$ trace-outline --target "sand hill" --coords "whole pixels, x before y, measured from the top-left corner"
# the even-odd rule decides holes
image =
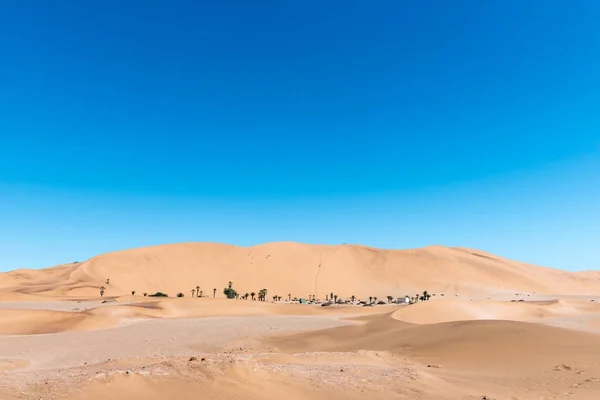
[[[600,335],[600,280],[597,272],[572,273],[534,266],[469,249],[437,247],[399,251],[349,245],[322,246],[293,243],[273,243],[247,248],[207,243],[186,243],[128,250],[101,255],[86,261],[39,270],[16,270],[0,276],[0,399],[159,399],[169,395],[191,400],[201,394],[217,399],[414,399],[429,400],[574,398],[595,400],[600,389]],[[305,297],[313,294],[323,299],[331,290],[342,297],[401,296],[426,290],[437,295],[430,300],[408,305],[387,304],[367,307],[344,305],[321,307],[317,305],[225,299],[222,292],[229,280],[241,294],[267,288],[270,295]],[[170,294],[168,299],[141,296],[158,290]],[[190,291],[200,285],[204,299],[191,298]],[[106,286],[105,297],[99,298],[99,287]],[[179,292],[186,294],[183,299],[173,297]]]
[[[100,286],[107,286],[105,297],[129,295],[133,289],[138,295],[160,291],[168,293],[171,297],[182,291],[186,296],[198,285],[205,295],[212,296],[213,288],[217,288],[217,296],[222,296],[222,291],[230,279],[240,294],[267,288],[270,295],[305,297],[313,294],[321,298],[332,291],[343,297],[400,296],[428,290],[439,295],[481,297],[495,295],[534,294],[589,295],[600,293],[600,278],[593,272],[572,273],[525,264],[475,250],[435,246],[409,250],[385,250],[353,245],[328,246],[281,242],[265,244],[247,248],[213,243],[186,243],[140,248],[104,254],[92,258],[88,261],[39,270],[18,270],[0,275],[0,300],[51,297],[89,297],[98,295]],[[110,285],[103,284],[110,277]]]
[[[532,266],[504,259],[478,251],[438,247],[401,251],[382,250],[359,246],[323,246],[292,243],[273,243],[247,248],[208,243],[186,243],[134,249],[100,255],[82,263],[61,266],[37,271],[19,270],[0,275],[0,286],[4,292],[29,295],[72,296],[94,296],[109,277],[112,283],[107,286],[107,296],[122,296],[135,289],[137,293],[161,291],[173,294],[185,292],[199,284],[206,295],[212,295],[212,287],[217,288],[217,295],[221,296],[222,289],[231,279],[239,292],[257,291],[261,288],[268,288],[270,293],[286,296],[288,292],[300,297],[315,294],[322,297],[331,291],[348,296],[352,294],[359,296],[412,293],[423,288],[436,292],[445,292],[449,295],[460,294],[480,294],[522,292],[564,294],[590,294],[600,289],[600,282],[584,273],[571,273]]]

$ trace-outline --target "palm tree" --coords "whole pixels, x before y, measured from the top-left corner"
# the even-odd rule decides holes
[[[198,286],[196,286],[196,297],[200,297],[198,296],[199,294],[200,287]]]
[[[105,287],[103,286],[101,286],[100,291],[100,296],[103,297],[105,291]]]
[[[213,298],[215,298],[217,289],[215,288],[213,288]]]
[[[203,292],[204,291],[200,290],[200,297],[203,297]]]
[[[228,284],[228,288],[230,288],[231,290],[232,286],[232,281],[229,281]]]
[[[391,302],[393,298],[393,296],[388,295],[387,297],[388,303],[392,303]]]
[[[131,291],[132,296],[134,296],[136,292],[134,289],[133,291]]]
[[[274,303],[275,302],[277,301],[277,295],[276,295],[272,297]]]
[[[277,299],[278,302],[280,302],[282,298],[281,296],[278,296]]]
[[[429,300],[430,295],[428,293],[426,289],[423,293],[423,296],[424,300]]]
[[[336,295],[334,295],[334,303],[337,303],[337,300],[338,296]]]
[[[105,282],[108,286],[110,283],[110,278],[107,278]]]
[[[330,298],[330,301],[333,301],[334,297],[334,293],[332,291],[330,294],[329,300]]]
[[[356,295],[352,295],[351,298],[352,302],[355,302],[356,297],[354,296]]]
[[[369,296],[369,303],[372,303],[373,297],[371,296]]]
[[[291,301],[291,294],[288,294],[288,301]]]
[[[329,299],[329,295],[327,293],[326,295],[326,301],[330,300]]]
[[[252,300],[254,301],[255,299],[256,294],[255,292],[251,292],[250,295]]]
[[[266,301],[267,289],[261,289],[259,292],[259,301]]]
[[[378,298],[375,296],[373,299],[376,304],[378,299]]]
[[[191,297],[194,297],[195,291],[195,289],[191,289]]]

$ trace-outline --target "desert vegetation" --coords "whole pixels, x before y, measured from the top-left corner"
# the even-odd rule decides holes
[[[148,295],[148,297],[168,297],[168,294],[160,292],[156,292],[156,293]],[[179,294],[182,294],[180,297],[184,297],[182,293]]]
[[[369,296],[367,300],[361,300],[355,295],[344,297],[339,294],[332,291],[325,294],[325,303],[313,293],[304,298],[294,296],[289,292],[286,297],[287,302],[329,305],[378,305],[402,303],[405,304],[412,304],[421,301],[426,301],[436,294],[431,294],[426,290],[413,296],[406,295],[400,298],[403,301],[397,301],[393,295],[386,295],[382,301],[378,296]],[[264,287],[257,292],[253,291],[239,294],[233,286],[233,282],[229,280],[227,286],[223,290],[224,296],[228,299],[256,300],[265,302],[267,298],[268,290]],[[203,294],[200,285],[196,285],[195,287],[189,290],[191,297],[202,298]],[[144,297],[169,297],[166,293],[160,291],[153,294],[143,293]],[[277,294],[270,296],[270,301],[274,302],[281,302],[284,297]],[[100,296],[103,297],[106,290],[106,286],[100,286]],[[185,296],[183,292],[178,292],[176,297],[181,298]],[[216,298],[216,288],[213,288],[213,298]],[[131,290],[132,297],[137,293],[136,290]],[[105,282],[111,282],[108,277]]]
[[[232,281],[229,281],[228,283],[228,287],[226,288],[224,288],[223,293],[228,299],[234,299],[239,297],[239,295],[236,290],[232,288],[233,284]]]

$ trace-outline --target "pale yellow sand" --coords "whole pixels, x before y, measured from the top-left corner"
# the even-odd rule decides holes
[[[597,399],[600,392],[600,313],[598,272],[570,273],[524,264],[474,250],[434,247],[404,251],[385,251],[359,246],[312,246],[293,243],[273,243],[250,248],[194,243],[137,249],[98,256],[88,261],[38,271],[18,270],[0,276],[0,399],[163,399],[168,396],[180,399],[212,398],[217,399],[481,399],[484,394],[489,399]],[[314,294],[322,299],[332,291],[342,298],[375,296],[383,300],[424,291],[436,294],[430,301],[410,305],[346,306],[322,307],[315,305],[272,303],[272,295],[304,297]],[[268,288],[267,302],[224,299],[222,292],[229,280],[240,294]],[[169,299],[142,297],[141,293],[168,292]],[[190,290],[199,285],[207,298],[190,298]],[[107,286],[104,298],[99,297],[99,286]],[[180,291],[185,298],[173,298]]]

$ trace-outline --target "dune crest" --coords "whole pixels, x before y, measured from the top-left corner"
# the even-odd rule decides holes
[[[138,296],[144,293],[164,292],[173,297],[180,292],[189,297],[192,288],[200,286],[204,296],[212,297],[215,288],[217,297],[223,297],[222,291],[229,281],[233,281],[235,289],[241,294],[268,288],[268,300],[272,295],[302,297],[314,295],[323,299],[327,293],[334,292],[344,298],[377,296],[381,299],[391,296],[413,295],[423,290],[446,296],[467,296],[512,295],[520,293],[575,295],[588,295],[600,292],[600,281],[595,273],[574,273],[535,266],[506,259],[477,250],[436,246],[407,250],[385,250],[355,245],[326,246],[286,242],[264,244],[246,248],[214,243],[183,243],[140,248],[103,254],[86,261],[39,270],[19,270],[0,274],[0,299],[9,300],[12,296],[43,298],[82,298],[99,297],[99,287],[106,286],[105,297],[130,295],[134,289]]]

